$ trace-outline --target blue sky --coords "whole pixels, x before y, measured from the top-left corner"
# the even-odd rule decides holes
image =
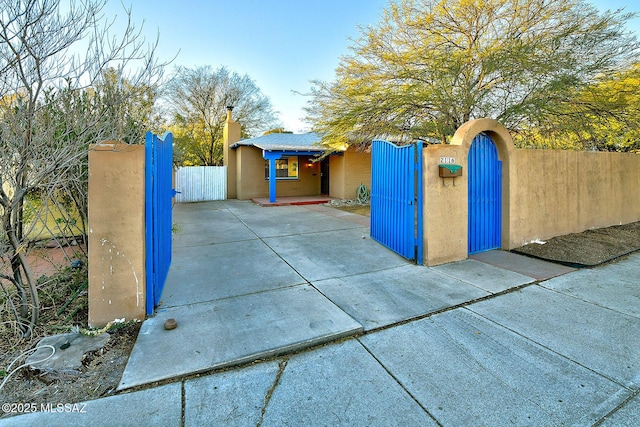
[[[248,74],[271,101],[284,127],[297,133],[308,130],[308,125],[303,122],[304,114],[302,109],[308,99],[293,92],[308,92],[312,79],[332,80],[340,57],[348,53],[348,48],[359,34],[358,26],[376,25],[388,0],[109,0],[104,14],[122,16],[122,5],[131,6],[133,21],[139,23],[145,21],[143,31],[147,40],[153,40],[159,31],[160,38],[158,52],[161,58],[167,60],[178,54],[173,64],[191,67],[210,64],[213,68],[224,66],[240,74]],[[640,12],[640,0],[591,0],[601,10],[625,7],[628,12]],[[640,18],[636,18],[629,27],[640,36]]]

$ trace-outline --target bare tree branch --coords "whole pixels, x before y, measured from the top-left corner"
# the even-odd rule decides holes
[[[80,218],[80,229],[83,234],[86,221],[87,157],[90,144],[108,139],[141,144],[145,130],[150,127],[153,108],[165,64],[158,61],[154,54],[157,43],[147,44],[131,20],[130,10],[124,10],[126,21],[123,31],[116,35],[110,34],[116,18],[107,19],[102,11],[107,0],[0,0],[0,210],[1,226],[0,243],[4,242],[12,273],[9,285],[17,288],[16,321],[26,337],[38,321],[40,306],[36,281],[26,256],[34,232],[33,221],[39,221],[40,227],[64,241],[66,233],[75,233],[70,226],[69,210],[75,210]],[[45,223],[53,208],[57,210],[61,222],[55,230]],[[40,209],[35,209],[32,203],[36,200],[43,202]],[[35,216],[27,224],[25,214]]]

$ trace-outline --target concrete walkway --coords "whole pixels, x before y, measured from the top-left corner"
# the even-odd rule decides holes
[[[175,233],[173,262],[158,314],[144,322],[116,396],[87,402],[83,413],[33,414],[0,420],[0,425],[235,425],[454,426],[469,425],[640,425],[640,253],[597,269],[577,270],[499,251],[479,254],[466,261],[429,268],[412,265],[368,237],[367,218],[320,206],[259,207],[248,202],[226,201],[179,205],[174,210]],[[169,316],[178,320],[178,328],[167,332],[161,326]],[[125,392],[143,384],[142,391]]]
[[[119,387],[120,390],[195,373],[232,366],[291,352],[409,320],[533,282],[534,278],[474,260],[429,269],[412,264],[368,237],[368,218],[321,206],[289,206],[264,208],[248,202],[226,201],[209,203],[176,205],[174,214],[178,230],[175,235],[172,265],[157,315],[144,323]],[[180,328],[166,332],[162,327],[167,318],[175,318]],[[550,264],[559,274],[570,270]],[[181,363],[167,363],[168,357]]]

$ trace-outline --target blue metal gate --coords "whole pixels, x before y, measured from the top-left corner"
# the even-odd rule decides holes
[[[172,165],[172,133],[167,133],[161,138],[147,131],[145,153],[146,157],[145,164],[146,193],[145,200],[146,244],[146,313],[151,314],[158,305],[171,262],[172,200],[175,193],[172,187],[173,170]]]
[[[500,248],[501,244],[502,202],[502,163],[499,159],[496,146],[488,135],[481,133],[473,139],[468,158],[468,250],[469,254]]]
[[[422,264],[422,223],[422,142],[406,146],[397,146],[387,141],[379,140],[374,140],[372,145],[371,206],[370,232],[371,237],[409,260],[415,260],[417,264]]]

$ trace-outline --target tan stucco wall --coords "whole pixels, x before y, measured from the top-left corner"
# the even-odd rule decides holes
[[[510,162],[512,170],[509,186],[511,195],[510,224],[511,231],[508,241],[502,243],[505,250],[518,247],[537,239],[545,240],[555,236],[596,228],[632,222],[640,220],[640,155],[627,153],[583,152],[551,150],[515,150]]]
[[[423,241],[423,263],[427,265],[435,265],[467,258],[467,196],[468,192],[466,166],[467,152],[464,147],[453,145],[430,145],[423,149],[423,222],[424,226]],[[441,157],[454,157],[456,164],[463,165],[462,177],[443,179],[439,177],[438,165]]]
[[[467,159],[472,140],[480,132],[486,132],[497,146],[500,159],[503,163],[502,199],[502,249],[509,250],[539,239],[545,240],[555,236],[618,224],[640,221],[640,155],[624,153],[584,152],[553,150],[515,149],[507,130],[495,120],[479,119],[467,123],[456,132],[450,145],[432,145],[423,149],[424,197],[424,264],[435,265],[467,258],[468,202]],[[451,179],[443,179],[438,176],[439,157],[455,157],[455,163],[463,166],[462,176],[455,179],[455,187]]]
[[[329,156],[329,196],[341,199],[346,199],[345,182],[346,171],[347,169],[344,154],[335,155]]]
[[[89,326],[100,327],[115,319],[145,319],[145,213],[144,209],[145,195],[145,145],[102,144],[90,147],[89,159],[88,216],[89,223],[88,250],[89,282]]]
[[[265,160],[260,149],[250,146],[240,146],[234,150],[238,167],[237,174],[237,199],[244,200],[259,197],[269,197],[269,182],[265,177]],[[309,163],[309,157],[303,156],[298,156],[298,167],[299,175],[298,179],[276,180],[276,191],[277,197],[300,196],[312,196],[320,194],[320,163]]]
[[[262,152],[254,147],[244,146],[240,146],[234,150],[238,167],[237,178],[237,199],[244,200],[254,197],[265,197],[264,194],[268,195],[268,184],[264,179],[264,160],[262,156]]]
[[[356,199],[358,187],[363,183],[370,191],[371,181],[371,154],[367,152],[355,151],[357,150],[349,149],[341,155],[330,156],[329,174],[330,196],[342,199]]]

